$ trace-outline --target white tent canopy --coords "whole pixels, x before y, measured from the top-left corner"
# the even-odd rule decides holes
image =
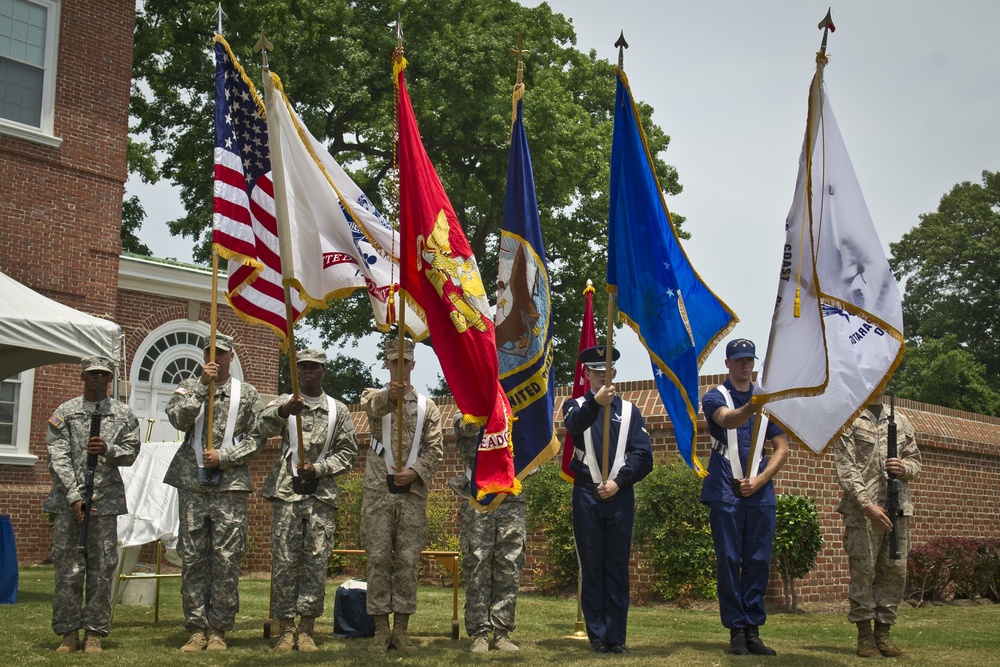
[[[78,362],[84,357],[98,355],[110,357],[117,365],[120,355],[121,328],[113,322],[92,316],[43,296],[0,272],[0,380],[8,378],[24,370],[47,364]]]

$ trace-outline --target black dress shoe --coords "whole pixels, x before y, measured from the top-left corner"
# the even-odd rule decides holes
[[[601,654],[605,654],[609,653],[609,648],[607,643],[599,641],[592,644],[592,650],[596,653]]]
[[[626,646],[623,644],[611,644],[609,648],[610,652],[614,654],[625,654],[628,652]]]

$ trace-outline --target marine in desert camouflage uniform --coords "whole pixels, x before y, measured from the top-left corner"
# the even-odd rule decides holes
[[[915,512],[908,483],[918,475],[921,467],[921,455],[916,445],[913,426],[904,415],[896,413],[898,457],[887,459],[889,412],[880,394],[841,435],[834,445],[838,481],[844,493],[837,509],[844,517],[844,548],[848,555],[850,572],[848,620],[858,626],[857,654],[862,657],[905,657],[905,653],[894,644],[889,635],[890,628],[897,620],[897,608],[905,592],[909,538],[909,519]],[[902,481],[898,504],[903,515],[896,518],[900,559],[889,558],[889,536],[893,522],[886,512],[888,472]]]
[[[112,577],[117,564],[117,516],[127,512],[124,487],[118,466],[132,466],[139,449],[139,425],[131,407],[108,397],[108,387],[113,377],[112,361],[104,357],[90,357],[82,360],[83,395],[61,404],[49,419],[46,439],[49,469],[54,484],[42,508],[54,516],[52,560],[55,566],[55,592],[53,598],[52,629],[64,638],[56,652],[67,653],[80,648],[79,629],[85,629],[84,651],[90,653],[102,652],[100,638],[109,634],[111,617]],[[97,455],[85,555],[78,554],[88,454]],[[92,414],[102,414],[100,436],[90,438]],[[85,583],[87,594],[85,604],[83,597]]]
[[[239,576],[241,560],[247,545],[247,515],[248,497],[252,488],[247,460],[254,454],[257,445],[256,412],[260,394],[249,383],[241,382],[231,444],[225,443],[228,418],[237,381],[229,373],[235,343],[231,337],[219,334],[216,338],[216,362],[209,362],[208,339],[202,376],[184,381],[175,391],[166,410],[170,423],[185,434],[184,441],[168,468],[163,482],[178,488],[179,528],[178,551],[182,560],[182,602],[189,639],[180,651],[226,650],[225,633],[233,628],[239,607]],[[213,450],[205,451],[209,428],[198,425],[198,417],[207,407],[210,382],[214,382]],[[221,469],[221,478],[217,484],[202,484],[199,480],[199,466],[195,447],[201,452],[204,469]],[[199,427],[202,435],[195,442]]]
[[[391,647],[401,651],[415,651],[416,647],[407,635],[409,616],[415,613],[419,558],[427,539],[427,488],[443,458],[443,444],[439,410],[433,401],[419,395],[408,382],[414,365],[412,341],[405,341],[402,383],[398,381],[398,341],[391,341],[386,348],[386,364],[392,380],[383,389],[367,389],[362,393],[361,404],[368,416],[373,448],[367,454],[363,482],[364,491],[361,524],[361,539],[368,561],[367,611],[375,618],[376,634],[370,648],[371,652],[383,653]],[[406,493],[390,493],[387,483],[389,465],[383,455],[383,448],[390,448],[386,455],[392,462],[396,454],[396,414],[399,400],[403,400],[403,466],[394,476],[395,485],[410,487]],[[390,636],[388,614],[394,612],[394,625]],[[410,455],[416,438],[417,451]]]
[[[322,383],[327,355],[322,351],[309,348],[297,353],[297,369],[300,398],[286,395],[270,403],[259,415],[259,428],[262,439],[280,435],[282,439],[282,454],[264,483],[262,495],[270,501],[272,510],[271,535],[273,616],[280,622],[280,633],[274,649],[279,651],[298,650],[309,653],[317,650],[313,635],[315,618],[323,616],[328,559],[334,546],[335,519],[338,497],[337,476],[348,471],[357,455],[357,448],[354,425],[347,407],[324,393]],[[317,480],[316,491],[310,495],[297,494],[293,488],[293,455],[297,462],[297,429],[292,415],[301,421],[306,460],[296,464],[294,472],[305,481]],[[301,616],[297,632],[294,623],[295,615]]]
[[[509,653],[520,650],[508,637],[515,628],[515,609],[525,555],[525,494],[507,495],[488,513],[478,511],[472,504],[470,476],[481,428],[477,426],[463,424],[462,413],[455,413],[453,422],[460,459],[466,466],[466,473],[449,480],[449,486],[464,499],[460,512],[462,569],[466,584],[465,621],[466,632],[472,638],[471,651],[475,653],[485,652],[492,648]],[[489,639],[490,631],[493,635],[492,646]]]

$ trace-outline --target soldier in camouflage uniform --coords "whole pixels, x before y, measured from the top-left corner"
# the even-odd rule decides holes
[[[916,446],[913,427],[904,415],[896,413],[898,457],[887,459],[888,429],[888,410],[879,394],[833,445],[838,481],[844,493],[837,510],[845,517],[844,547],[849,559],[850,575],[848,620],[858,626],[857,654],[862,657],[906,657],[905,653],[894,644],[889,635],[890,628],[896,622],[898,605],[904,596],[909,540],[908,524],[914,510],[908,483],[918,475],[921,465],[921,455]],[[900,559],[889,558],[889,536],[893,522],[886,512],[888,472],[902,481],[898,504],[903,515],[896,518]]]
[[[315,619],[323,615],[327,566],[334,544],[335,518],[338,496],[336,476],[348,472],[357,454],[354,425],[347,407],[324,393],[322,383],[326,362],[326,353],[311,348],[298,352],[296,366],[301,397],[284,396],[269,403],[259,416],[259,428],[262,439],[280,435],[282,439],[282,454],[264,483],[262,494],[272,505],[271,536],[273,614],[280,621],[280,635],[273,649],[286,652],[295,648],[304,652],[317,651],[313,633]],[[310,495],[298,495],[293,488],[293,460],[296,474],[305,481],[318,480],[316,491]],[[298,463],[296,418],[301,421],[306,460]],[[297,631],[294,622],[296,614],[301,617]]]
[[[467,634],[472,638],[471,653],[487,652],[491,646],[488,635],[492,631],[494,635],[492,645],[495,650],[511,652],[520,650],[508,637],[515,628],[515,608],[525,556],[525,494],[508,495],[488,513],[477,511],[471,496],[470,478],[481,427],[463,423],[462,413],[456,412],[453,422],[459,455],[466,468],[465,473],[449,480],[449,486],[465,500],[460,511],[462,566],[466,584],[465,623]]]
[[[363,477],[364,492],[361,523],[361,541],[367,555],[367,611],[375,618],[376,634],[370,648],[371,652],[384,653],[389,647],[408,652],[417,650],[407,634],[409,616],[415,613],[419,558],[427,539],[427,488],[443,458],[443,444],[439,409],[431,400],[418,394],[408,382],[414,365],[412,341],[404,341],[403,382],[398,381],[398,341],[391,341],[386,348],[386,365],[391,377],[389,384],[381,389],[365,389],[360,403],[367,413],[372,440]],[[402,469],[396,471],[396,409],[401,399],[403,403]],[[387,481],[391,465],[395,484],[401,487],[409,486],[408,492],[390,493]],[[394,611],[394,625],[390,636],[388,617]]]
[[[113,377],[112,361],[104,357],[91,357],[82,360],[84,394],[60,405],[48,420],[47,442],[49,470],[54,484],[42,508],[54,516],[52,560],[55,566],[52,629],[64,638],[56,652],[65,653],[79,650],[79,629],[85,629],[84,652],[101,653],[100,638],[110,632],[113,573],[117,565],[117,516],[127,512],[124,487],[118,467],[132,465],[139,451],[139,425],[131,407],[108,398],[108,387]],[[96,456],[89,521],[85,555],[77,553],[84,516],[84,496],[88,454]],[[89,436],[94,412],[102,415],[99,437]],[[85,605],[82,597],[85,583],[87,594]]]
[[[182,598],[186,629],[192,634],[180,651],[226,650],[225,632],[233,628],[239,605],[238,584],[241,560],[247,545],[247,515],[248,497],[252,489],[247,461],[257,447],[256,414],[259,395],[254,386],[230,377],[234,343],[231,337],[220,334],[216,336],[216,361],[209,362],[208,340],[206,340],[205,363],[201,376],[184,381],[175,391],[166,410],[169,422],[186,436],[167,470],[163,482],[178,488],[179,528],[178,551],[182,560]],[[202,415],[207,408],[210,383],[214,383],[214,414],[210,425],[213,435],[213,450],[206,450],[209,427]],[[206,471],[221,471],[221,478],[215,483],[202,483]]]

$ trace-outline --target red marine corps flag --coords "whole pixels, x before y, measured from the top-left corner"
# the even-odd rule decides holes
[[[404,77],[406,62],[399,47],[394,56],[394,72],[398,109],[398,160],[400,199],[400,285],[408,303],[423,315],[446,380],[466,422],[482,425],[484,430],[473,467],[472,489],[479,499],[490,493],[519,493],[520,483],[515,479],[511,444],[512,410],[499,381],[499,368],[494,328],[488,300],[475,258],[441,182],[422,144]]]

